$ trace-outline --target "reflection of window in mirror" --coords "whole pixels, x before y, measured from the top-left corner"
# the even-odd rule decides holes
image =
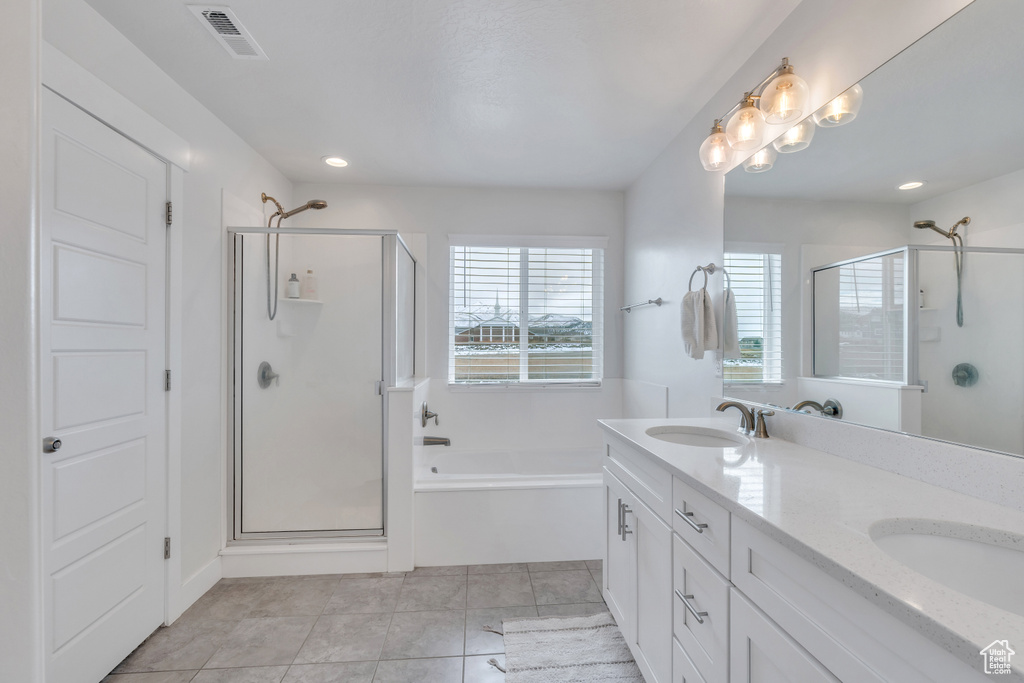
[[[723,380],[726,385],[737,386],[777,385],[782,383],[781,294],[781,253],[725,252],[724,263],[736,307],[738,351],[728,352],[723,360]]]

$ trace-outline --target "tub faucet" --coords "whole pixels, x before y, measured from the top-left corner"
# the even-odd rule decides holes
[[[450,438],[440,437],[425,436],[423,439],[423,446],[432,446],[437,445],[450,446]]]
[[[717,405],[716,411],[723,412],[729,408],[737,408],[742,413],[742,417],[740,426],[745,435],[754,431],[755,425],[755,420],[751,411],[747,406],[735,401],[727,401]]]

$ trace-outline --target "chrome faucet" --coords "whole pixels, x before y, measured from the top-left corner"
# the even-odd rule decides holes
[[[814,401],[809,400],[805,400],[800,402],[793,406],[793,410],[799,411],[806,407],[812,408],[820,413],[824,414],[824,409],[822,405]]]
[[[742,414],[742,418],[740,426],[745,435],[754,431],[755,425],[754,417],[751,411],[747,406],[735,401],[725,401],[717,406],[716,411],[723,412],[730,407],[739,409]]]
[[[423,446],[432,446],[437,445],[450,446],[450,438],[441,437],[423,436]]]

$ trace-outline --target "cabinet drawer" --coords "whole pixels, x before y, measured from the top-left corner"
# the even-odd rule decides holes
[[[750,603],[737,591],[733,588],[731,603],[732,632],[731,637],[731,683],[840,683],[840,681],[758,609]]]
[[[673,638],[673,664],[672,683],[706,683],[705,679],[702,677],[677,640]]]
[[[730,513],[722,507],[678,478],[673,477],[673,504],[672,521],[673,529],[721,573],[726,578],[730,578]]]
[[[678,536],[673,534],[673,633],[699,672],[707,683],[726,683],[728,676],[729,592],[730,584],[709,564]]]
[[[657,464],[650,456],[641,453],[618,440],[608,439],[604,466],[622,482],[642,502],[667,523],[671,517],[672,505],[672,478],[669,471]]]

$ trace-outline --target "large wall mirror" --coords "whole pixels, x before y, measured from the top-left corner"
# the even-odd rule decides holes
[[[1024,3],[1017,0],[977,0],[861,81],[864,102],[853,121],[836,127],[814,127],[810,147],[793,153],[779,153],[768,171],[753,173],[740,165],[726,176],[725,263],[737,301],[740,348],[724,360],[724,395],[742,400],[800,409],[814,414],[1024,456],[1024,122]],[[828,398],[839,402],[843,412],[824,407]],[[912,181],[925,183],[915,189],[897,189]]]

